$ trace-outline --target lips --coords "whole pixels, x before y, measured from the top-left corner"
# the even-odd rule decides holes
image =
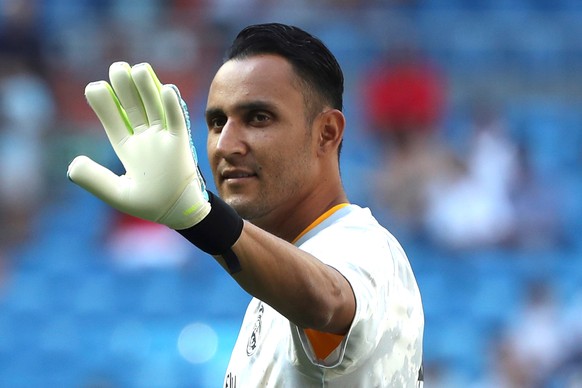
[[[246,170],[234,169],[230,169],[232,170],[225,170],[221,172],[221,176],[223,180],[231,180],[249,178],[256,176],[254,172]]]

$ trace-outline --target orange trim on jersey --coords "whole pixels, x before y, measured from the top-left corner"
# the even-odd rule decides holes
[[[331,208],[320,216],[305,229],[292,241],[293,244],[306,234],[311,230],[313,229],[322,222],[329,217],[338,210],[349,205],[349,203],[341,203]]]
[[[339,346],[345,335],[341,335],[318,331],[313,329],[303,329],[306,335],[311,344],[317,359],[324,360]],[[320,224],[338,210],[349,205],[349,203],[343,203],[336,205],[321,215],[296,237],[292,242],[293,243],[297,242],[303,236]]]
[[[321,332],[316,330],[310,329],[304,329],[304,331],[311,344],[313,349],[316,356],[319,360],[325,360],[340,344],[345,336],[331,333]]]

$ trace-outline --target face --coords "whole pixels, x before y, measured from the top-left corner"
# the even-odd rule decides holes
[[[210,87],[206,113],[206,119],[209,130],[207,148],[215,183],[220,196],[244,218],[264,227],[291,212],[305,200],[316,183],[317,157],[316,146],[306,116],[304,96],[290,64],[281,57],[273,55],[262,55],[227,62],[219,69]]]

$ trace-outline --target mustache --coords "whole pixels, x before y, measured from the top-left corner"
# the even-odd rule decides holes
[[[239,178],[243,177],[256,176],[260,175],[262,169],[260,165],[256,163],[243,162],[239,162],[235,163],[224,160],[217,166],[217,171],[219,176],[226,179],[231,178]]]

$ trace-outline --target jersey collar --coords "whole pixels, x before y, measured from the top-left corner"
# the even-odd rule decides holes
[[[295,238],[292,242],[292,244],[296,244],[300,240],[308,233],[314,229],[323,222],[328,219],[339,210],[349,206],[349,203],[342,203],[332,207],[321,215],[314,221]]]

